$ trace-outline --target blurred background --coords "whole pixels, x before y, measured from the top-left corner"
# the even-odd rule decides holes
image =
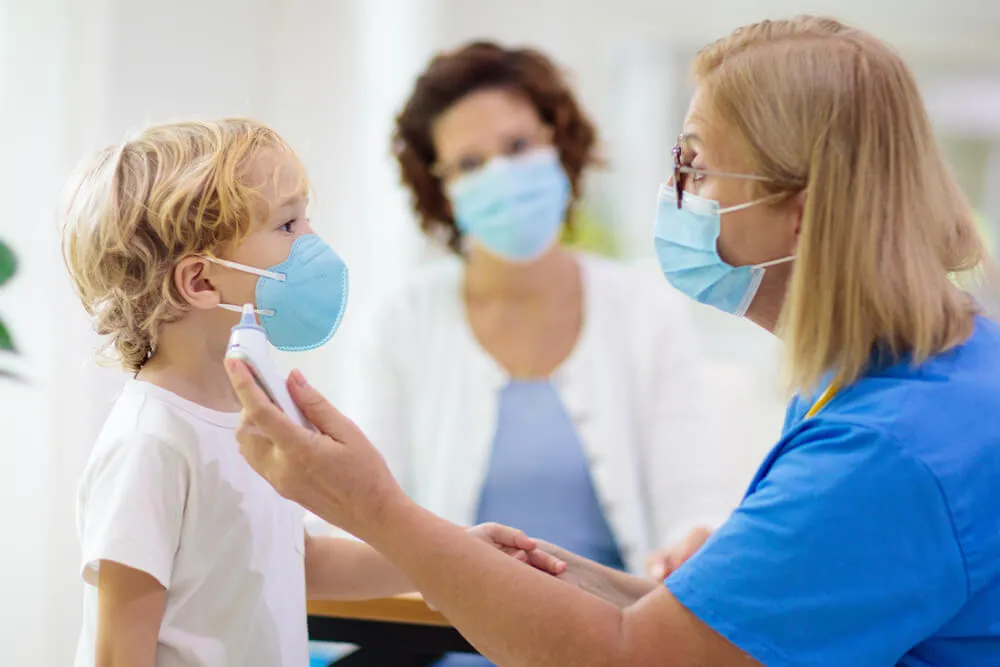
[[[0,288],[0,317],[17,351],[0,353],[0,545],[0,665],[69,665],[75,647],[81,604],[74,508],[77,479],[123,374],[94,364],[96,341],[72,292],[61,261],[55,215],[59,192],[72,166],[83,156],[149,123],[193,117],[254,116],[274,126],[301,153],[314,181],[313,225],[344,257],[352,269],[351,305],[342,331],[330,345],[293,360],[334,401],[351,390],[339,380],[357,316],[374,296],[403,282],[414,267],[440,253],[419,237],[389,152],[390,121],[432,52],[480,37],[541,48],[563,65],[601,131],[608,166],[588,183],[582,243],[599,252],[646,262],[652,257],[651,228],[657,186],[665,177],[690,90],[686,66],[696,48],[746,22],[822,12],[871,30],[904,53],[918,77],[941,141],[996,250],[1000,229],[1000,6],[994,0],[812,0],[709,0],[700,3],[663,0],[140,0],[0,0],[0,238],[18,257],[17,273]],[[748,481],[757,462],[777,437],[783,414],[777,343],[751,325],[698,308],[697,315],[717,420],[732,448],[728,464]]]

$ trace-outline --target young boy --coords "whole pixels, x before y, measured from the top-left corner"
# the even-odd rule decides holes
[[[254,303],[271,342],[285,349],[308,349],[325,343],[338,326],[347,295],[346,269],[334,252],[312,233],[306,213],[308,182],[300,161],[275,132],[250,120],[211,121],[154,126],[123,145],[101,151],[72,183],[65,215],[64,254],[78,294],[100,333],[108,337],[122,366],[134,374],[113,408],[95,446],[79,489],[78,512],[85,586],[84,621],[76,659],[77,667],[225,666],[304,667],[308,664],[305,597],[365,598],[396,594],[413,589],[405,577],[367,545],[351,540],[305,536],[302,509],[277,495],[241,458],[235,436],[240,410],[222,364],[230,331],[242,303]],[[533,542],[513,529],[490,525],[469,529],[505,552],[554,572],[558,562],[535,550]]]

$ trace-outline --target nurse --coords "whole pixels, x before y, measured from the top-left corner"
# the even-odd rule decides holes
[[[874,37],[831,20],[806,17],[747,26],[699,52],[693,68],[697,86],[683,129],[672,180],[660,188],[654,240],[662,268],[673,285],[699,300],[753,320],[784,340],[788,373],[796,389],[782,437],[762,465],[739,508],[695,554],[658,586],[567,555],[567,578],[586,591],[511,561],[407,499],[366,437],[294,373],[289,386],[319,432],[299,429],[264,399],[243,367],[231,367],[233,382],[247,412],[240,439],[245,456],[280,492],[373,545],[410,576],[415,584],[482,652],[500,665],[676,665],[983,666],[1000,664],[1000,325],[979,312],[976,301],[950,280],[956,272],[990,267],[970,209],[935,144],[913,76],[897,55]]]

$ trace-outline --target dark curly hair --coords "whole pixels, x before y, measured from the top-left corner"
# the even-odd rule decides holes
[[[417,80],[412,93],[396,119],[392,148],[400,166],[402,182],[410,190],[414,211],[418,214],[421,227],[430,236],[445,235],[448,247],[460,253],[462,235],[456,224],[440,180],[431,170],[437,159],[431,133],[432,124],[441,114],[470,93],[487,89],[505,89],[521,93],[532,103],[543,122],[553,129],[553,141],[572,186],[572,206],[581,196],[581,175],[586,165],[600,162],[595,153],[596,132],[592,123],[582,110],[558,68],[548,57],[533,49],[508,49],[491,42],[477,41],[453,51],[437,54]]]

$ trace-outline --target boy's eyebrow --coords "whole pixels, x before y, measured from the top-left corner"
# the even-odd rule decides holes
[[[283,208],[299,202],[303,200],[308,204],[308,196],[303,193],[296,193],[280,199],[277,204],[277,208]]]

